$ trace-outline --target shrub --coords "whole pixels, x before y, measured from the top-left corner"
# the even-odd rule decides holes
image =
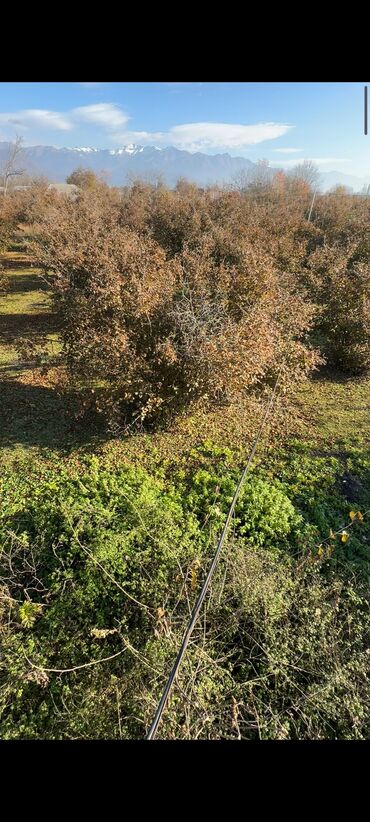
[[[310,255],[308,262],[308,280],[312,294],[316,294],[316,300],[320,303],[321,311],[316,323],[315,331],[320,348],[326,356],[328,363],[345,372],[360,373],[370,368],[370,244],[366,247],[363,239],[349,243],[344,247],[337,244],[319,248]]]
[[[94,390],[100,408],[109,409],[118,420],[151,422],[174,413],[194,402],[229,402],[256,384],[271,380],[282,359],[286,360],[282,380],[287,385],[305,373],[319,361],[318,355],[305,344],[304,339],[313,321],[314,309],[290,274],[279,270],[270,254],[261,250],[248,235],[235,239],[222,228],[202,232],[197,224],[193,231],[187,222],[194,217],[188,189],[184,198],[159,191],[154,208],[150,231],[137,232],[122,224],[122,208],[106,190],[82,194],[76,202],[61,201],[50,209],[40,228],[36,253],[43,268],[53,273],[57,307],[59,311],[67,363],[75,383]],[[168,196],[170,203],[165,215],[179,216],[181,226],[158,229],[158,210]],[[171,212],[173,197],[177,198],[177,211]]]
[[[0,196],[0,253],[6,251],[12,237],[12,235],[16,225],[16,220],[12,203],[11,197],[6,197]]]
[[[77,167],[66,179],[67,184],[75,185],[79,188],[85,190],[93,189],[102,184],[99,180],[97,176],[91,169],[87,168]]]

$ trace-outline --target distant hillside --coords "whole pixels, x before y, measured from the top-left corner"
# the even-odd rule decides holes
[[[370,177],[366,178],[362,178],[336,171],[321,173],[322,183],[322,190],[327,191],[338,185],[343,185],[351,188],[355,191],[361,191],[364,186],[370,183]]]
[[[258,165],[246,158],[231,156],[227,153],[212,155],[199,152],[194,153],[170,147],[161,149],[151,146],[146,147],[130,144],[117,149],[99,149],[90,147],[72,148],[57,148],[50,146],[33,146],[24,148],[21,163],[29,175],[43,175],[53,182],[63,182],[70,173],[78,166],[92,169],[96,174],[105,173],[108,184],[115,185],[125,185],[130,178],[140,177],[152,179],[160,176],[166,184],[171,187],[182,177],[201,186],[230,183],[241,172],[246,172],[252,176]],[[321,173],[321,189],[326,191],[338,184],[350,186],[355,191],[360,191],[366,183],[370,181],[335,171]],[[10,143],[0,142],[0,168]],[[271,167],[267,172],[272,176],[280,169]]]
[[[34,175],[41,174],[47,176],[52,182],[62,182],[78,166],[89,168],[98,173],[104,172],[107,176],[107,182],[113,185],[124,185],[130,176],[161,176],[167,185],[172,186],[182,177],[203,186],[214,183],[222,184],[231,181],[239,171],[250,171],[256,168],[255,164],[246,158],[232,157],[227,154],[209,155],[201,153],[194,154],[174,148],[158,149],[154,147],[145,147],[129,145],[118,149],[72,148],[56,148],[49,146],[34,146],[25,148],[22,155],[22,165],[28,173]],[[0,165],[9,145],[8,143],[0,143]]]

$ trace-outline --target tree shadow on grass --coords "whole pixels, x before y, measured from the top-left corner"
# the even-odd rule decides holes
[[[19,271],[23,269],[28,269],[37,268],[36,264],[31,262],[28,257],[23,259],[15,258],[10,258],[2,257],[0,260],[2,268],[6,270],[11,270],[15,271],[15,270]]]
[[[329,383],[338,384],[344,384],[361,383],[366,377],[368,373],[366,371],[353,374],[352,372],[346,372],[328,365],[323,365],[310,375],[310,380],[315,383],[331,384]]]
[[[73,397],[60,393],[53,388],[23,383],[13,376],[0,381],[0,448],[14,448],[20,445],[24,447],[36,446],[59,450],[66,454],[75,447],[83,447],[88,451],[108,438],[100,421],[93,418],[78,421],[74,421],[74,413],[77,409],[73,405]]]
[[[37,313],[11,314],[0,314],[0,338],[7,342],[10,342],[24,336],[31,336],[36,337],[44,334],[58,331],[57,327],[55,315],[47,311]]]
[[[39,275],[28,273],[27,274],[15,275],[8,274],[7,276],[9,281],[9,294],[25,293],[35,291],[39,291],[50,292],[50,288],[47,282]]]

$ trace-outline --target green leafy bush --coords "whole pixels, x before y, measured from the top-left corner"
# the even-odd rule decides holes
[[[170,482],[161,468],[154,476],[128,464],[113,465],[95,458],[35,466],[29,473],[3,472],[0,482],[2,504],[0,520],[0,726],[2,738],[139,738],[144,736],[178,649],[186,623],[207,569],[239,476],[230,451],[205,443]],[[166,738],[366,738],[369,734],[370,699],[368,673],[369,614],[364,555],[360,554],[361,534],[368,536],[368,526],[355,526],[346,544],[337,539],[333,554],[319,556],[316,544],[327,536],[329,522],[337,529],[350,504],[334,488],[340,465],[331,458],[314,460],[298,445],[249,477],[238,504],[228,539],[207,600],[206,619],[199,620],[159,732]],[[359,452],[349,467],[364,476],[370,465]],[[335,516],[325,522],[333,497]]]
[[[249,546],[256,545],[271,547],[287,544],[286,538],[296,533],[302,521],[288,497],[277,487],[258,477],[253,476],[246,479],[238,499],[233,520],[233,528],[236,535],[247,540]],[[226,519],[238,480],[237,472],[226,475],[219,475],[200,469],[192,478],[190,490],[186,498],[186,504],[201,520],[217,522],[221,525]]]

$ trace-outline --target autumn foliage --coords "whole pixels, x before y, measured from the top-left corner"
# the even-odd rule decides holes
[[[360,373],[369,369],[370,365],[370,203],[369,198],[339,193],[319,199],[316,212],[318,239],[306,262],[306,284],[310,293],[322,308],[317,321],[317,340],[329,363],[348,373]]]
[[[119,419],[151,422],[158,417],[172,414],[194,402],[227,403],[254,386],[272,380],[283,363],[283,377],[287,384],[312,368],[319,356],[305,341],[316,311],[298,280],[278,265],[268,245],[261,240],[267,229],[244,216],[242,199],[219,192],[216,198],[184,183],[176,192],[135,185],[121,200],[107,189],[81,193],[77,201],[61,198],[47,211],[37,231],[37,255],[44,268],[53,275],[56,304],[60,317],[66,359],[73,382],[94,392],[99,405]]]
[[[358,372],[370,365],[369,291],[370,287],[368,226],[369,208],[366,198],[335,194],[318,196],[310,222],[307,218],[312,196],[309,186],[297,180],[286,185],[281,174],[263,198],[215,188],[203,191],[181,180],[175,191],[138,182],[121,192],[102,186],[80,193],[76,201],[57,196],[44,211],[36,232],[36,253],[40,263],[53,279],[56,307],[61,320],[64,351],[72,382],[92,394],[97,404],[118,421],[148,423],[186,408],[190,403],[228,403],[254,387],[272,382],[280,368],[286,388],[323,361]]]

